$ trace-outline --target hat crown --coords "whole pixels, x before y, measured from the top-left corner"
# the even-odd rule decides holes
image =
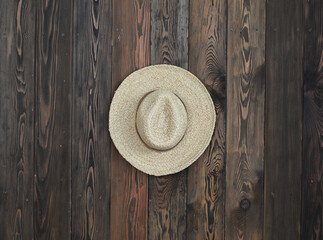
[[[149,147],[158,150],[167,150],[173,148],[180,142],[184,135],[187,127],[187,114],[185,106],[178,96],[168,90],[155,90],[144,97],[139,105],[137,112],[136,123],[137,130],[143,142]]]

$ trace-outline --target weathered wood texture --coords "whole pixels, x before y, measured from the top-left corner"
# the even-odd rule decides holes
[[[305,34],[304,42],[303,65],[304,96],[303,107],[303,164],[302,171],[303,175],[302,184],[302,212],[301,239],[312,240],[323,239],[323,21],[323,2],[319,0],[313,1],[303,1],[305,22],[303,30]]]
[[[0,217],[0,239],[33,239],[33,204],[33,162],[34,98],[34,38],[35,6],[33,0],[21,1],[10,1],[0,0],[0,79],[1,83],[0,106]]]
[[[188,66],[188,16],[189,0],[153,0],[151,3],[151,64],[160,64],[162,63],[176,65],[185,68]],[[149,176],[149,230],[149,239],[186,239],[186,223],[187,171],[185,170],[179,173],[163,177],[159,177]]]
[[[300,231],[301,181],[302,145],[302,89],[303,85],[302,76],[303,30],[302,0],[291,1],[267,0],[266,43],[266,82],[265,135],[265,167],[264,232],[264,240],[300,239]]]
[[[72,239],[109,239],[109,226],[110,174],[109,170],[110,152],[110,145],[109,134],[107,125],[109,105],[111,98],[111,48],[112,12],[110,0],[100,1],[79,1],[74,1],[73,53],[73,101],[72,149]]]
[[[112,143],[111,146],[111,200],[110,215],[111,219],[110,232],[110,239],[147,239],[148,207],[148,176],[140,171],[134,168],[122,158]],[[113,18],[112,39],[113,43],[112,58],[112,91],[115,91],[125,77],[135,70],[143,67],[149,65],[150,61],[150,0],[126,0],[122,1],[118,0],[112,0],[113,10]]]
[[[0,1],[0,239],[123,239],[176,239],[259,240],[323,240],[323,159],[322,155],[323,115],[323,4],[321,0],[104,0],[74,1],[52,0],[41,1],[24,0]],[[150,177],[134,168],[121,157],[109,137],[108,127],[109,107],[114,92],[127,75],[144,66],[160,63],[178,65],[192,72],[205,84],[213,99],[217,114],[216,128],[210,145],[197,162],[180,173],[163,177]]]
[[[187,69],[188,65],[188,34],[189,0],[151,0],[151,64],[162,64],[160,63],[175,65]]]
[[[34,193],[34,229],[35,239],[70,239],[70,202],[71,180],[70,176],[71,170],[71,143],[70,139],[71,131],[71,120],[72,44],[72,1],[51,0],[49,1],[37,1],[36,26],[36,54],[35,58],[36,70],[36,90],[35,141]]]
[[[224,171],[225,157],[226,105],[225,96],[226,98],[226,29],[227,25],[226,10],[227,6],[225,0],[190,0],[190,7],[189,44],[189,70],[205,83],[212,96],[217,114],[217,119],[215,131],[212,139],[210,145],[205,152],[188,170],[187,230],[187,239],[224,239]]]
[[[226,239],[234,240],[235,239],[244,240],[262,239],[263,229],[263,192],[264,130],[265,76],[265,0],[255,1],[245,0],[241,1],[233,0],[229,0],[228,17],[227,74],[227,117],[226,172],[225,233]]]

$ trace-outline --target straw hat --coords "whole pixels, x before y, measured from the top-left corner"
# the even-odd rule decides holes
[[[169,65],[156,65],[143,68],[130,74],[122,83],[115,93],[110,107],[109,122],[109,129],[111,137],[116,147],[122,156],[132,165],[136,168],[148,174],[158,176],[172,174],[180,171],[191,165],[204,151],[210,142],[214,129],[216,116],[214,106],[211,98],[207,90],[197,77],[185,70],[181,68]]]

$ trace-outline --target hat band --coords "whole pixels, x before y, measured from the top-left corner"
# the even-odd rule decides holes
[[[187,114],[185,106],[178,96],[168,90],[155,90],[144,97],[138,107],[136,119],[136,125],[138,133],[143,142],[149,147],[156,150],[168,150],[176,146],[181,140],[184,137],[187,126]]]

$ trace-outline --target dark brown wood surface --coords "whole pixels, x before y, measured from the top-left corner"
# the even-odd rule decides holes
[[[210,144],[203,155],[189,168],[188,173],[187,225],[187,239],[224,239],[224,203],[225,177],[224,173],[225,163],[225,138],[226,126],[225,122],[226,114],[226,30],[227,24],[226,11],[227,5],[225,0],[205,0],[201,1],[197,0],[190,0],[190,7],[189,44],[189,70],[199,78],[207,87],[214,101],[215,108],[217,113],[217,120],[214,134]]]
[[[111,230],[110,239],[143,239],[147,239],[148,211],[148,176],[142,172],[136,169],[123,159],[115,147],[112,142],[111,153],[111,183],[110,232]],[[134,0],[136,1],[126,0],[122,1],[118,0],[112,0],[113,10],[113,16],[112,39],[113,43],[112,58],[112,91],[115,91],[124,78],[132,72],[150,64],[150,0]]]
[[[323,67],[323,2],[319,0],[313,1],[303,1],[305,22],[303,31],[304,35],[303,64],[304,97],[303,102],[303,147],[302,198],[302,212],[301,239],[306,239],[310,240],[323,239],[323,223],[322,219],[323,215],[323,140]]]
[[[35,137],[34,194],[34,223],[33,223],[35,239],[70,239],[70,223],[71,165],[71,110],[72,80],[72,2],[60,0],[51,0],[49,1],[37,1],[36,12],[36,38],[35,42],[36,46],[35,67],[36,76],[35,115]]]
[[[153,0],[151,3],[151,64],[160,64],[162,63],[176,65],[187,69],[188,63],[188,30],[189,0]],[[187,171],[185,170],[179,173],[168,176],[159,177],[149,176],[149,222],[148,227],[149,239],[186,239],[186,215],[187,181]]]
[[[264,240],[289,239],[300,239],[301,181],[302,145],[302,87],[303,83],[302,78],[303,29],[302,8],[303,3],[301,0],[291,1],[267,0],[266,45],[266,74],[265,145],[264,218]]]
[[[33,1],[10,1],[0,0],[0,7],[0,87],[1,91],[0,96],[0,217],[0,239],[33,239],[33,157],[34,151],[33,147],[34,115],[34,45],[35,37],[34,33],[35,29],[35,6]]]
[[[111,97],[111,51],[112,9],[110,0],[103,1],[74,1],[73,51],[73,95],[72,154],[72,194],[71,198],[72,202],[72,239],[108,239],[110,232],[109,223],[110,176],[109,166],[110,162],[110,145],[109,134],[107,125],[109,104]]]
[[[226,239],[252,240],[262,239],[263,231],[263,185],[264,137],[265,67],[265,1],[253,1],[245,0],[241,1],[229,0],[228,19],[227,73],[227,109],[226,180],[225,225]]]
[[[106,0],[74,1],[52,0],[40,1],[22,0],[0,1],[0,239],[122,239],[174,239],[259,240],[323,240],[322,136],[323,132],[323,26],[322,22],[323,4],[321,0],[240,0]],[[193,165],[177,174],[161,177],[149,176],[134,168],[120,156],[109,136],[108,127],[109,107],[115,91],[125,77],[134,71],[148,65],[161,63],[177,65],[189,70],[203,82],[211,94],[217,114],[216,127],[209,147]]]

